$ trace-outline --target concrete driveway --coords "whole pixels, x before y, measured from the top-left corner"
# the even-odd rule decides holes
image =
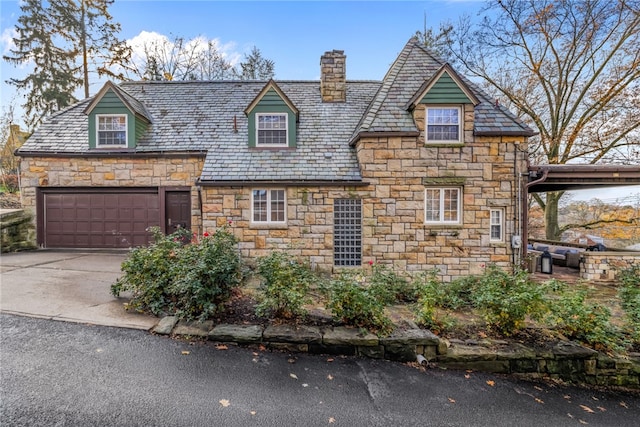
[[[5,313],[90,324],[148,330],[155,326],[159,320],[155,317],[126,311],[123,304],[128,301],[127,297],[116,298],[110,294],[110,287],[121,274],[120,266],[127,253],[44,250],[26,252],[0,254],[0,311]]]

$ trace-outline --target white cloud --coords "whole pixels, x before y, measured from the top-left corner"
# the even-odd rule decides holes
[[[0,37],[0,47],[4,55],[8,54],[11,49],[15,49],[16,45],[14,44],[13,39],[17,37],[17,33],[14,27],[10,28],[5,28]]]
[[[146,57],[145,53],[145,49],[152,49],[166,58],[171,57],[171,53],[175,46],[173,42],[174,40],[167,36],[156,32],[143,30],[136,36],[126,41],[133,51],[131,61],[134,68],[143,69]],[[242,60],[242,54],[236,50],[237,46],[235,42],[222,43],[219,38],[209,39],[202,35],[187,40],[186,50],[195,52],[204,51],[210,41],[215,47],[225,60],[234,66]]]

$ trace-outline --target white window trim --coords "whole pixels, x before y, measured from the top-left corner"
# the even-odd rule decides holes
[[[288,114],[284,112],[271,112],[267,113],[256,113],[255,118],[255,147],[285,147],[289,146],[289,142],[290,134],[289,136]],[[284,116],[285,120],[285,143],[271,144],[259,143],[259,134],[260,130],[267,130],[265,129],[260,129],[259,125],[260,123],[259,118],[262,116]]]
[[[498,243],[504,241],[504,212],[505,214],[504,208],[490,208],[489,223],[489,234],[490,242]],[[492,230],[495,225],[499,226],[500,236],[497,238],[493,236]],[[494,224],[494,218],[493,213],[498,211],[499,217],[499,224]]]
[[[424,193],[424,209],[423,213],[424,217],[424,223],[432,225],[458,225],[462,224],[462,211],[463,213],[462,204],[462,187],[426,187]],[[444,209],[444,191],[453,189],[457,190],[457,218],[455,221],[445,220]],[[427,190],[439,190],[439,208],[440,220],[436,221],[427,220]]]
[[[95,119],[96,121],[96,135],[95,146],[98,148],[124,147],[128,147],[128,137],[129,139],[128,130],[128,118],[127,114],[97,114]],[[100,125],[100,119],[108,117],[124,117],[124,124],[125,128],[124,130],[125,134],[124,143],[122,144],[100,144],[100,133],[101,132]]]
[[[287,223],[287,193],[286,189],[282,188],[251,188],[251,204],[250,215],[252,224],[262,225],[275,224],[279,225],[283,225]],[[271,191],[283,191],[284,197],[284,221],[275,221],[271,220]],[[254,210],[254,191],[260,191],[263,190],[267,192],[267,221],[256,221],[254,215],[255,211]]]
[[[459,144],[463,142],[464,128],[464,111],[461,105],[440,105],[430,104],[425,107],[424,138],[426,144]],[[428,140],[429,114],[429,109],[457,109],[459,122],[458,123],[458,140]]]

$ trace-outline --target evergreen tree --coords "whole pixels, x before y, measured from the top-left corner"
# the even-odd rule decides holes
[[[114,0],[52,0],[48,1],[34,0],[25,0],[21,7],[22,14],[19,18],[15,29],[17,34],[13,41],[16,47],[3,59],[16,65],[33,64],[33,71],[23,79],[12,78],[8,82],[16,86],[19,90],[27,92],[24,106],[26,114],[25,122],[30,129],[35,128],[44,117],[72,104],[77,100],[73,92],[84,84],[85,96],[89,96],[89,68],[94,67],[99,74],[119,78],[123,76],[110,71],[110,67],[123,64],[130,53],[125,45],[114,36],[120,29],[118,24],[112,23],[107,8]]]
[[[26,116],[25,122],[30,129],[35,128],[45,116],[67,106],[76,101],[73,92],[81,83],[74,61],[78,51],[60,48],[59,44],[56,17],[52,8],[45,8],[45,4],[39,0],[27,0],[20,6],[23,13],[18,20],[16,27],[17,36],[13,40],[16,47],[10,51],[12,56],[5,56],[4,59],[17,65],[27,63],[33,63],[33,71],[23,79],[11,78],[8,82],[21,90],[28,91],[27,99],[24,105]]]
[[[267,80],[273,78],[275,74],[275,69],[274,61],[264,58],[258,48],[254,46],[250,54],[245,56],[245,60],[239,64],[240,69],[235,71],[236,77],[242,80]]]

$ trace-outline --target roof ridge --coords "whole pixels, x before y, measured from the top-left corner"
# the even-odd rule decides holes
[[[348,143],[352,144],[356,139],[358,134],[370,127],[388,95],[388,92],[392,86],[410,55],[417,42],[417,37],[412,37],[405,45],[383,78],[382,84],[373,98],[361,120],[355,130],[354,134]]]

